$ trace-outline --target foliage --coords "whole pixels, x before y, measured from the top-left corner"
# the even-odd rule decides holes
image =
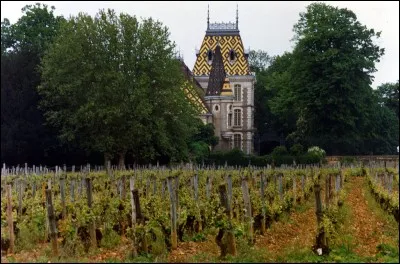
[[[398,83],[383,84],[375,92],[371,87],[375,65],[384,53],[384,49],[375,44],[375,39],[380,38],[380,33],[361,24],[354,13],[348,9],[333,7],[324,3],[313,3],[308,6],[306,12],[300,14],[300,18],[294,26],[294,51],[269,59],[268,66],[256,72],[257,80],[255,94],[261,99],[256,102],[255,125],[260,133],[273,132],[284,135],[288,144],[317,145],[323,147],[330,155],[357,154],[395,154],[395,148],[398,144]]]
[[[381,185],[375,180],[372,177],[368,172],[367,174],[368,182],[370,189],[371,192],[374,196],[376,200],[384,210],[393,215],[397,222],[399,222],[399,198],[398,193],[394,193],[394,192],[391,193]],[[376,171],[375,169],[375,173],[379,173]]]
[[[372,29],[368,29],[359,22],[355,14],[349,10],[330,6],[324,3],[312,3],[307,8],[307,12],[300,14],[300,19],[294,27],[296,47],[293,52],[292,75],[292,87],[299,109],[298,128],[300,120],[305,130],[296,132],[305,136],[308,142],[324,147],[330,153],[342,153],[353,149],[357,151],[356,145],[362,144],[362,136],[368,117],[366,113],[370,107],[369,101],[372,94],[371,84],[372,80],[372,73],[376,71],[375,64],[384,53],[384,49],[379,48],[373,41],[380,36],[380,32],[376,32]]]
[[[272,154],[273,158],[274,157],[282,155],[287,155],[289,154],[286,147],[284,146],[278,146],[275,148],[274,149],[271,154]]]
[[[189,143],[189,148],[191,159],[200,164],[204,161],[208,159],[210,153],[210,149],[218,144],[218,137],[214,136],[214,127],[212,123],[207,124],[203,124],[198,118],[193,121],[197,122],[197,127],[196,125],[197,130],[192,136]]]
[[[378,98],[380,104],[383,105],[387,107],[397,115],[397,120],[399,117],[399,81],[398,79],[396,83],[384,83],[379,86],[378,86],[377,90],[374,91],[376,95]]]
[[[271,62],[274,59],[268,53],[262,50],[251,50],[249,53],[248,62],[249,60],[250,70],[257,73],[264,71],[270,66]]]
[[[294,144],[290,149],[290,151],[291,155],[296,156],[298,156],[304,153],[304,149],[302,145],[298,143]]]
[[[93,18],[82,13],[75,17],[71,17],[62,27],[60,33],[46,54],[41,65],[42,82],[38,90],[42,97],[41,106],[44,110],[47,122],[59,130],[61,139],[66,142],[77,142],[84,149],[123,156],[128,150],[132,151],[135,160],[150,160],[162,155],[167,156],[172,160],[181,160],[187,158],[188,151],[186,142],[194,129],[193,122],[195,110],[186,99],[182,88],[183,80],[179,62],[175,59],[174,50],[175,44],[170,41],[168,29],[159,22],[149,18],[139,22],[136,17],[121,13],[119,17],[113,10],[101,11]],[[75,76],[67,79],[66,76]]]
[[[341,157],[339,160],[340,164],[345,165],[353,164],[357,162],[357,159],[355,157],[349,156],[343,156],[345,157]]]
[[[313,146],[307,149],[309,150],[306,152],[314,154],[322,158],[323,157],[325,157],[326,153],[324,150],[317,146]]]
[[[22,10],[22,16],[12,25],[6,17],[1,24],[1,44],[2,48],[1,69],[1,161],[10,164],[21,164],[25,162],[38,164],[44,162],[49,165],[56,160],[66,160],[66,156],[82,156],[82,153],[78,153],[69,146],[60,147],[56,136],[56,132],[44,125],[43,113],[38,110],[38,102],[40,98],[36,90],[41,80],[40,75],[37,69],[43,54],[58,33],[60,25],[65,19],[61,16],[55,16],[53,7],[49,8],[46,4],[26,5]],[[75,157],[69,157],[70,161]]]

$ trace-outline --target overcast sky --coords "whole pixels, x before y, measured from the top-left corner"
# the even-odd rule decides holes
[[[207,14],[207,5],[210,4],[210,22],[234,22],[236,14],[236,3],[239,7],[239,28],[245,48],[266,50],[271,55],[280,55],[293,49],[293,44],[290,40],[293,36],[292,28],[299,18],[299,13],[305,11],[307,5],[316,1],[282,2],[200,2],[144,2],[128,1],[124,2],[108,1],[75,2],[71,1],[40,1],[50,6],[56,6],[55,14],[67,17],[83,12],[93,16],[102,8],[113,8],[117,13],[123,12],[145,18],[152,17],[161,21],[168,27],[171,33],[171,39],[175,41],[181,52],[188,67],[192,69],[195,61],[195,48],[199,48],[205,35]],[[377,40],[377,44],[385,49],[385,54],[376,66],[378,70],[375,74],[374,88],[384,82],[396,82],[399,78],[399,2],[390,2],[378,1],[374,2],[338,1],[324,1],[331,5],[351,9],[356,15],[360,22],[368,27],[382,32],[381,38]],[[14,24],[22,14],[21,8],[27,4],[33,4],[39,1],[1,1],[1,20],[7,18]]]

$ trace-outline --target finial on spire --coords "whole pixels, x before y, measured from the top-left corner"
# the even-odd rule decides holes
[[[238,29],[238,5],[237,3],[236,17],[236,29]]]
[[[208,8],[207,19],[207,31],[209,28],[209,6],[208,4]]]

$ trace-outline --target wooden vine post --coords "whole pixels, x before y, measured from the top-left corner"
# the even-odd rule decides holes
[[[94,219],[92,219],[89,224],[89,232],[91,241],[91,245],[92,249],[96,249],[97,247],[97,243],[95,227],[95,223]],[[88,205],[91,211],[92,207],[92,182],[90,178],[88,176],[86,179],[87,201]]]
[[[65,173],[60,179],[60,191],[61,195],[62,211],[62,219],[65,219],[66,217],[66,212],[65,195],[65,175],[66,177]]]
[[[282,181],[283,175],[282,173],[279,173],[278,177],[279,183],[279,193],[281,201],[283,201],[283,185]]]
[[[22,178],[21,178],[16,182],[18,183],[17,187],[18,185],[17,191],[18,189],[18,216],[21,216],[22,214],[22,202],[23,188],[22,184],[23,186]]]
[[[56,223],[53,205],[52,202],[52,194],[50,189],[48,189],[46,190],[47,210],[49,223],[50,229],[50,234],[51,242],[52,246],[53,256],[58,256],[57,234],[56,227]]]
[[[193,179],[194,193],[194,199],[197,207],[199,207],[198,196],[198,174],[197,171],[194,175]],[[199,219],[196,219],[198,228],[197,228],[196,232],[201,232],[202,230],[202,226],[201,213]]]
[[[132,255],[134,258],[137,257],[137,251],[136,236],[135,232],[136,228],[136,214],[134,194],[134,180],[133,175],[130,179],[130,190],[131,198],[130,196],[132,215],[131,213],[132,231],[132,238],[133,244],[132,251]]]
[[[135,189],[132,191],[132,195],[134,200],[136,217],[136,222],[144,226],[145,222],[144,217],[141,212],[140,202],[139,197],[139,193],[137,189]],[[142,238],[141,236],[142,242],[141,240],[142,251],[146,253],[148,252],[148,248],[146,236],[146,233],[143,233]]]
[[[176,196],[176,192],[172,180],[173,182],[173,177],[169,176],[167,179],[168,193],[169,191],[171,205],[170,209],[171,213],[171,242],[172,248],[173,250],[177,249],[177,211],[176,204],[177,206]]]
[[[329,188],[330,187],[329,182],[329,175],[325,177],[325,205],[327,209],[330,203]]]
[[[230,208],[228,200],[226,188],[225,184],[221,184],[219,187],[220,202],[223,207],[225,208],[225,212],[228,219],[228,228],[224,227],[220,229],[218,234],[216,238],[216,242],[220,248],[221,252],[221,257],[225,257],[227,255],[225,254],[230,254],[234,256],[236,255],[236,246],[235,237],[231,229],[231,215]]]
[[[232,216],[232,200],[233,198],[232,177],[230,173],[227,177],[227,181],[228,191],[227,195],[228,205],[228,209],[230,214],[229,216],[230,220]]]
[[[261,230],[261,234],[264,235],[266,231],[266,211],[265,194],[265,181],[264,174],[265,173],[261,172],[260,179],[260,191],[262,207],[262,215]]]
[[[293,204],[295,205],[297,202],[297,195],[296,190],[297,192],[296,187],[297,187],[296,184],[297,184],[296,179],[296,175],[293,175],[293,195],[294,199]]]
[[[248,176],[246,176],[242,178],[242,183],[241,185],[243,194],[243,198],[246,211],[246,220],[248,224],[248,239],[250,244],[252,244],[254,243],[253,236],[253,226],[252,211],[250,197],[248,184],[248,180],[249,180]]]
[[[10,253],[14,253],[15,241],[14,234],[14,230],[12,212],[12,192],[11,185],[7,185],[6,189],[7,203],[7,222],[9,234],[10,244],[9,251]]]
[[[211,179],[210,175],[207,175],[206,182],[206,198],[209,199],[210,199],[211,195]]]
[[[321,249],[323,254],[328,252],[327,251],[328,247],[325,232],[322,221],[323,215],[322,205],[321,194],[321,188],[318,182],[314,186],[315,195],[316,203],[316,207],[317,227],[317,231],[316,244],[314,249],[316,250]]]

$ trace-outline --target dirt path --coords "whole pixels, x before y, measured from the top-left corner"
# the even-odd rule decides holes
[[[291,213],[289,220],[284,222],[281,221],[273,223],[264,236],[257,236],[255,247],[260,249],[264,249],[267,251],[268,261],[275,261],[277,256],[284,253],[287,250],[297,248],[301,245],[302,248],[311,248],[314,242],[317,226],[314,203],[314,199],[308,202],[306,210],[301,212],[297,211]]]
[[[392,244],[395,239],[387,234],[386,230],[388,225],[388,220],[381,217],[371,209],[365,196],[369,194],[365,193],[368,191],[366,184],[366,179],[362,177],[350,177],[348,192],[346,202],[349,206],[352,212],[350,224],[348,229],[353,237],[356,245],[354,251],[361,256],[374,256],[377,252],[376,246],[382,243]]]
[[[180,263],[184,263],[193,262],[193,257],[201,253],[205,253],[211,257],[217,258],[219,255],[219,248],[215,241],[215,236],[210,235],[207,239],[207,241],[201,242],[194,242],[190,241],[188,242],[179,242],[176,250],[171,251],[168,257],[168,262]]]

